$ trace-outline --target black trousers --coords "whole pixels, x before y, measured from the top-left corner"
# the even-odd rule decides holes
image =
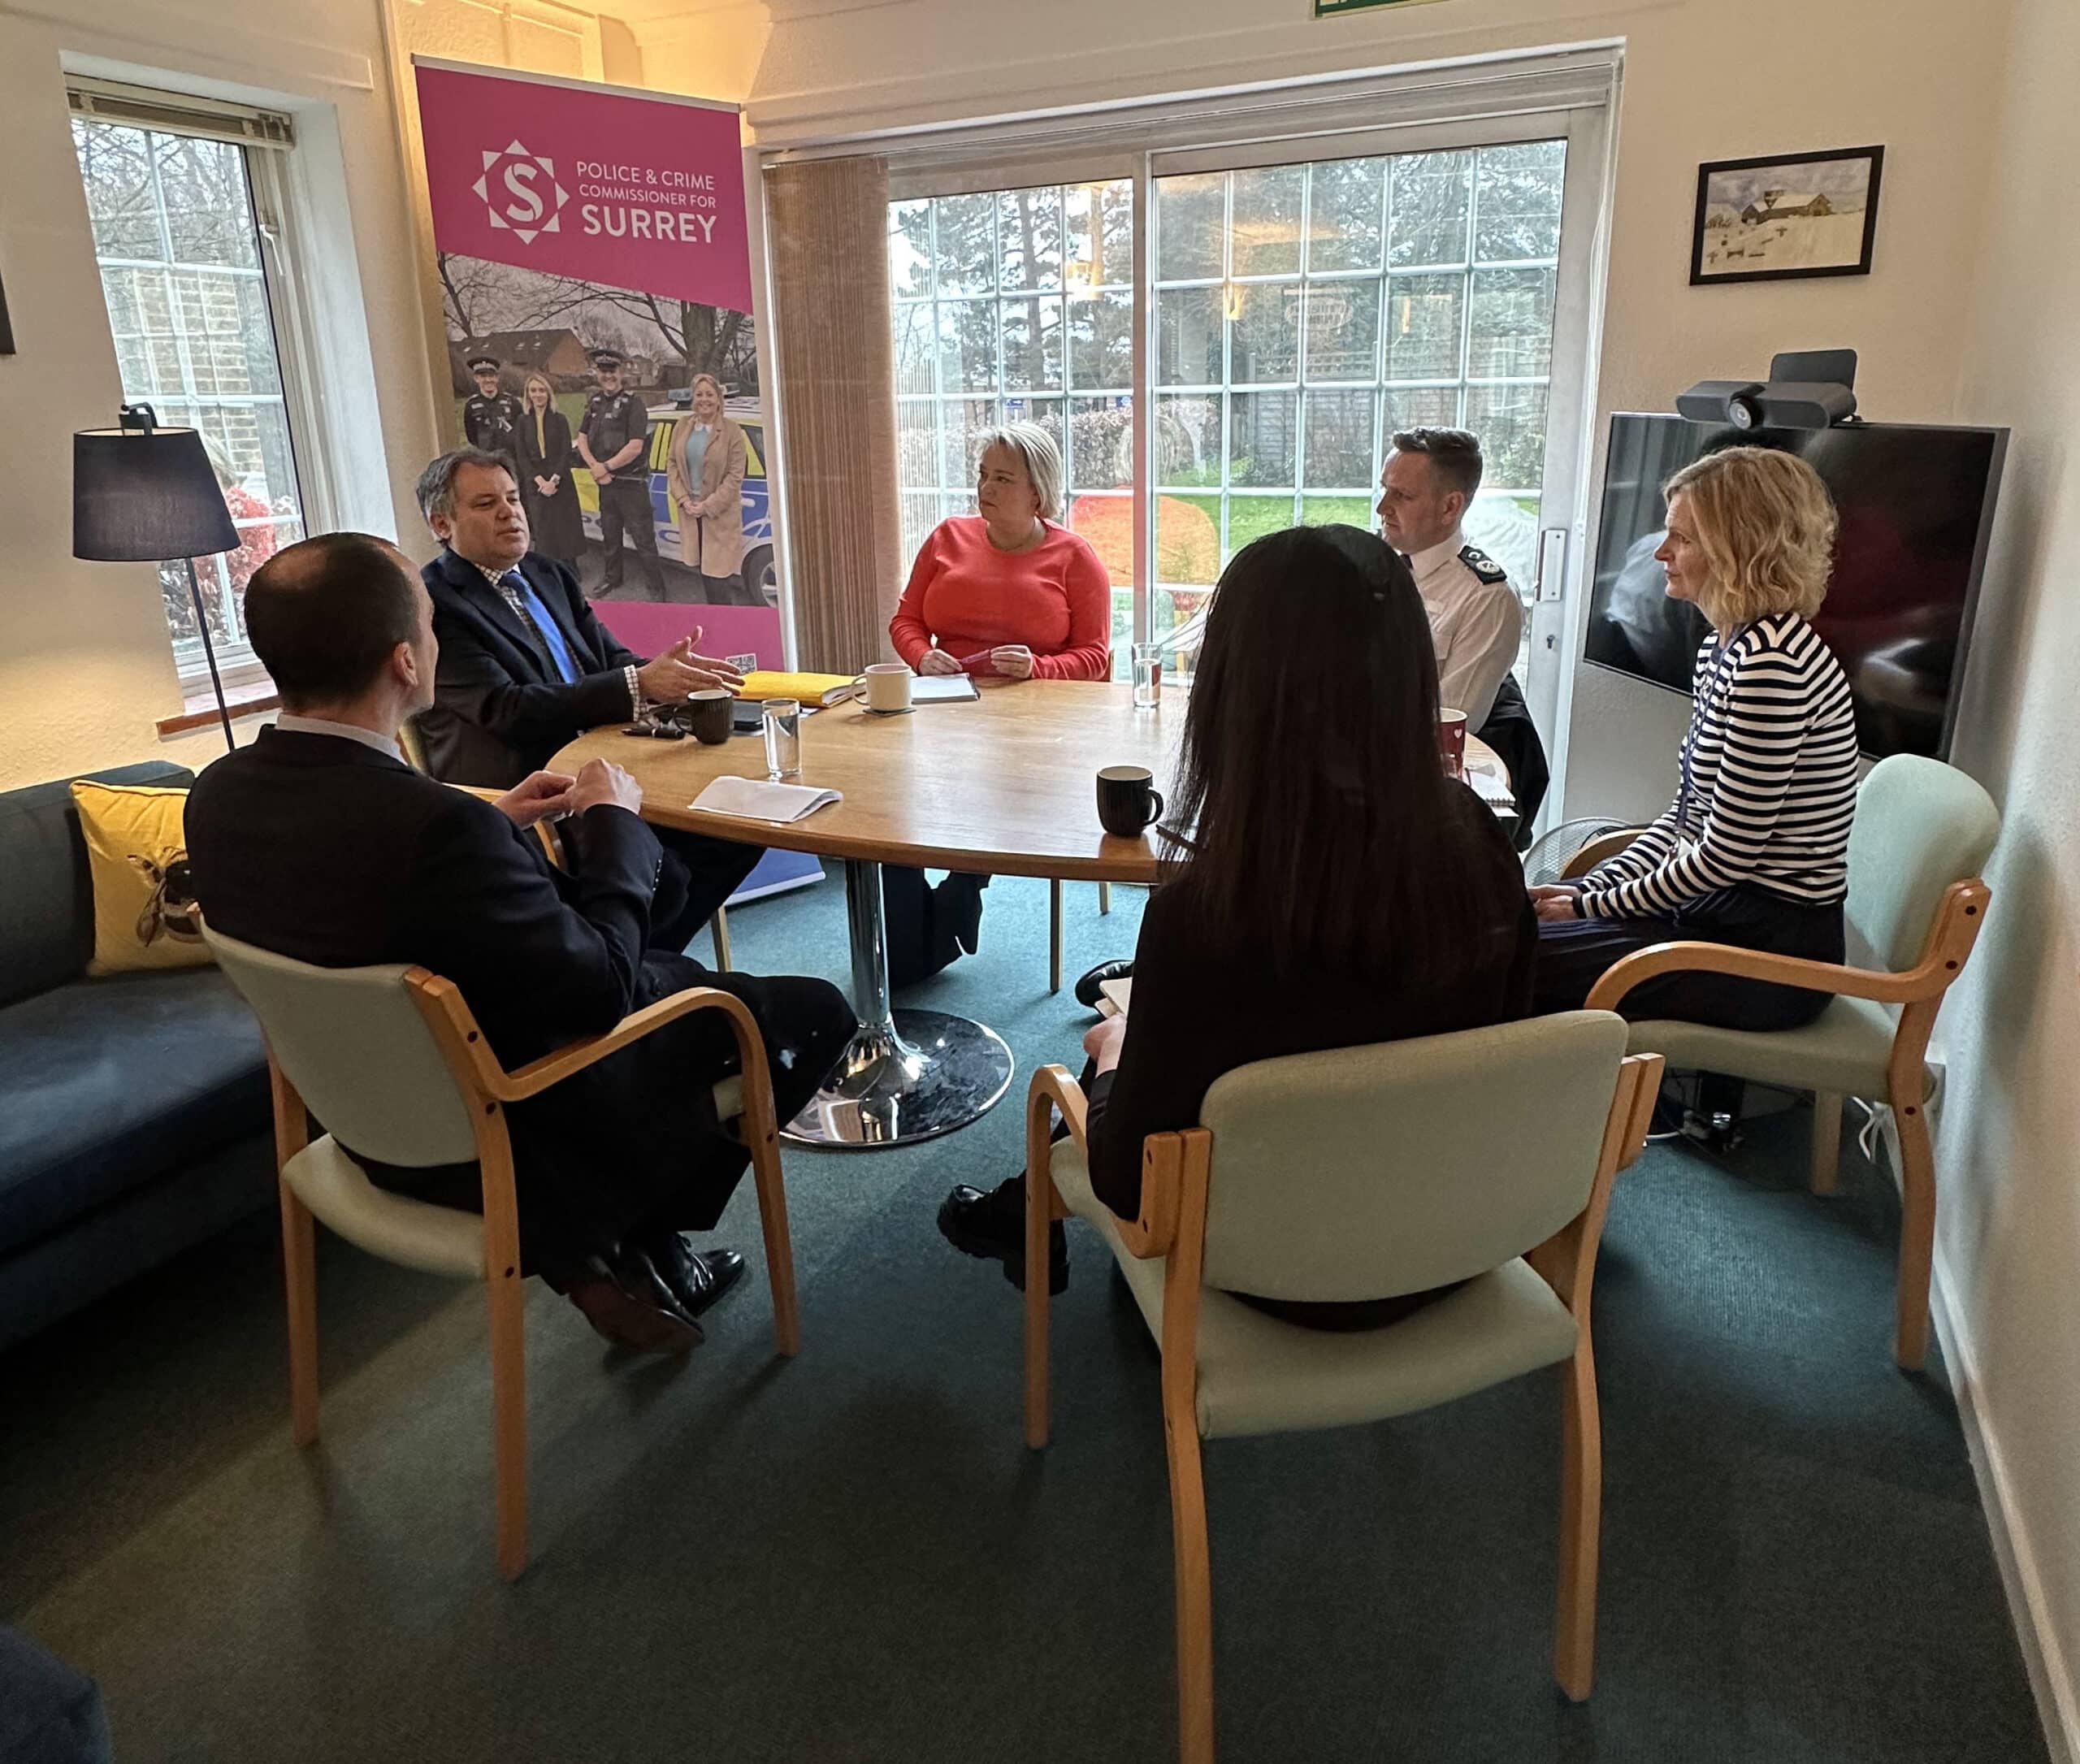
[[[624,531],[639,554],[652,600],[665,599],[652,507],[647,481],[640,476],[618,476],[598,488],[600,521],[604,554],[603,592],[616,592],[622,585],[624,555]]]
[[[700,1012],[668,1025],[582,1075],[509,1109],[522,1268],[561,1292],[590,1276],[587,1258],[665,1230],[713,1229],[750,1162],[749,1150],[717,1121],[712,1092],[715,1084],[741,1070],[732,1029],[717,1012]],[[819,978],[714,973],[690,958],[654,951],[644,958],[642,1000],[648,1002],[692,986],[714,986],[750,1007],[765,1049],[778,1121],[783,1125],[807,1105],[848,1044],[856,1025],[852,1006],[838,988]],[[407,1170],[359,1159],[376,1185],[440,1205],[481,1211],[481,1175],[474,1162]]]
[[[1764,952],[1834,963],[1844,960],[1842,904],[1814,905],[1793,902],[1753,885],[1741,885],[1670,917],[1540,921],[1533,1008],[1539,1014],[1580,1008],[1598,977],[1619,958],[1653,944],[1679,940],[1706,940]],[[1618,1008],[1629,1021],[1672,1018],[1736,1029],[1764,1031],[1799,1027],[1816,1019],[1830,1003],[1828,994],[1740,977],[1688,971],[1659,977],[1628,992]]]
[[[891,865],[882,865],[883,908],[890,984],[899,988],[935,974],[960,956],[964,934],[971,949],[977,935],[986,877],[955,873],[936,886],[929,884],[922,870]]]
[[[679,954],[741,883],[765,854],[762,847],[660,826],[652,829],[665,853],[652,906],[651,947]]]

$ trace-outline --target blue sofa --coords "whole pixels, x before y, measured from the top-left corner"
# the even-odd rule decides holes
[[[0,1349],[15,1342],[272,1201],[275,1191],[270,1101],[262,1042],[251,1012],[214,966],[87,978],[94,926],[86,851],[66,780],[0,794]],[[154,762],[86,775],[106,782],[186,787],[193,778],[178,766]]]

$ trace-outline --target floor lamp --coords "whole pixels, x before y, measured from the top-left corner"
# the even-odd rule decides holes
[[[151,405],[122,405],[118,428],[76,431],[73,439],[73,556],[85,560],[159,562],[180,558],[187,577],[228,749],[236,744],[193,560],[236,549],[240,538],[199,434],[193,429],[159,427]]]

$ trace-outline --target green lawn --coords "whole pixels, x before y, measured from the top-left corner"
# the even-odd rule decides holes
[[[1228,523],[1225,555],[1230,557],[1257,539],[1294,525],[1289,497],[1232,495],[1228,501]],[[1367,496],[1311,496],[1302,499],[1303,524],[1318,525],[1339,522],[1370,530],[1374,520],[1372,500]],[[1165,490],[1164,498],[1199,509],[1218,531],[1220,496]]]

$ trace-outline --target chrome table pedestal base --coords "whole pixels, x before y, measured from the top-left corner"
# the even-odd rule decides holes
[[[1008,1046],[993,1029],[965,1018],[935,1011],[890,1009],[881,871],[876,863],[848,859],[846,873],[855,1004],[860,1026],[829,1081],[782,1133],[791,1142],[836,1149],[868,1149],[918,1142],[957,1129],[980,1117],[1006,1094],[1015,1068]]]

